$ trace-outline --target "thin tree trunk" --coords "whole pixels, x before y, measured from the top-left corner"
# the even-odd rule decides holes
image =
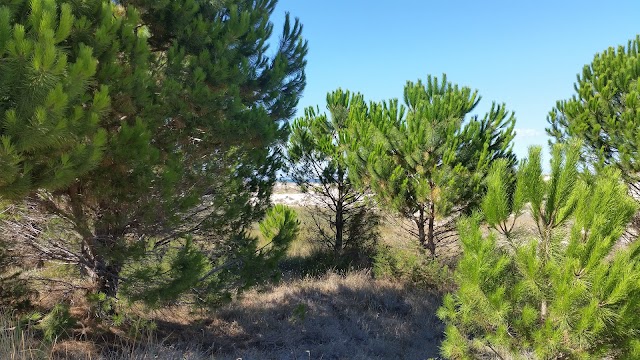
[[[344,204],[344,180],[345,174],[339,171],[338,176],[339,182],[338,180],[337,185],[338,191],[336,204],[335,223],[335,235],[334,252],[336,256],[341,255],[343,250],[344,244]]]
[[[335,222],[335,239],[334,250],[337,255],[341,254],[343,249],[344,243],[343,237],[344,227],[343,208],[343,204],[342,200],[338,200],[336,207]]]
[[[435,205],[432,200],[429,205],[428,224],[427,242],[426,246],[430,253],[432,257],[436,257],[435,238],[434,232],[435,210]]]
[[[540,247],[541,266],[543,269],[545,268],[550,256],[551,237],[552,237],[551,229],[548,224],[545,224],[545,230],[542,235]],[[540,310],[540,319],[542,324],[547,318],[548,309],[547,300],[545,296],[545,289],[543,289],[543,296],[541,301]]]
[[[418,238],[420,245],[424,247],[426,249],[428,249],[427,236],[425,230],[426,218],[425,220],[424,208],[421,206],[419,209],[419,215],[417,221],[416,219],[416,224],[418,228]]]

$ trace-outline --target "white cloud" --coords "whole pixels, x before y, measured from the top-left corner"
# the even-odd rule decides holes
[[[516,128],[515,131],[517,136],[524,137],[537,137],[544,136],[546,135],[545,131],[540,130],[531,128]]]

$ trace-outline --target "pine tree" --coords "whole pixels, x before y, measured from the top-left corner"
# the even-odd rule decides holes
[[[102,156],[92,170],[74,178],[64,186],[33,193],[30,198],[43,210],[66,223],[75,234],[45,241],[38,247],[45,257],[78,264],[93,281],[97,291],[113,298],[119,290],[123,272],[142,276],[151,287],[178,283],[164,278],[145,278],[159,262],[177,261],[173,279],[196,279],[198,284],[181,290],[203,293],[204,289],[242,287],[257,280],[262,273],[245,271],[268,263],[255,238],[248,235],[250,224],[263,218],[270,205],[269,197],[283,158],[278,148],[286,141],[288,134],[284,121],[291,117],[305,84],[304,68],[307,45],[301,36],[302,26],[287,15],[279,43],[272,57],[266,56],[273,26],[269,20],[277,1],[245,0],[214,2],[206,0],[128,1],[87,0],[82,2],[70,1],[68,7],[75,21],[64,45],[70,64],[89,48],[96,64],[91,85],[108,91],[110,106],[97,122],[104,143],[82,139],[94,145],[101,145]],[[13,24],[26,24],[30,13],[29,2],[24,0],[12,4]],[[125,280],[134,283],[141,279],[127,276]],[[149,265],[148,269],[140,270],[141,263]]]
[[[428,77],[427,82],[408,82],[404,90],[404,105],[399,105],[397,100],[380,103],[372,103],[369,108],[352,112],[350,123],[350,149],[349,164],[351,172],[358,183],[370,185],[379,202],[415,224],[411,233],[432,255],[436,256],[436,245],[448,236],[453,219],[476,206],[483,190],[483,181],[490,162],[503,157],[514,162],[514,156],[511,152],[511,143],[515,118],[505,110],[504,105],[494,106],[481,120],[477,116],[467,117],[474,109],[480,100],[478,93],[466,87],[461,88],[448,82],[445,75],[440,83],[437,78]],[[440,227],[436,228],[438,220],[442,223]]]
[[[558,102],[547,118],[549,125],[546,132],[557,142],[564,142],[570,138],[581,139],[585,148],[583,154],[585,159],[590,166],[600,167],[608,165],[612,165],[620,170],[624,179],[630,187],[636,197],[640,195],[640,154],[638,150],[640,143],[638,128],[640,121],[640,91],[637,86],[640,75],[640,36],[628,42],[627,46],[611,47],[601,53],[596,54],[592,62],[584,66],[581,73],[577,77],[577,82],[574,86],[575,94],[569,99]]]
[[[356,188],[349,178],[346,160],[346,147],[344,134],[351,108],[365,106],[363,97],[359,94],[352,94],[348,91],[337,90],[327,95],[327,108],[329,115],[322,113],[319,108],[310,107],[305,110],[304,117],[296,118],[291,127],[292,131],[288,146],[288,153],[290,161],[289,174],[305,194],[311,195],[318,204],[314,206],[311,214],[322,240],[327,243],[338,257],[346,250],[366,250],[373,247],[377,235],[376,230],[377,218],[365,196],[365,191]]]
[[[446,338],[442,345],[442,355],[454,359],[470,359],[485,356],[520,359],[590,359],[599,358],[634,359],[640,357],[640,314],[637,310],[640,305],[640,244],[636,242],[624,248],[617,246],[620,237],[636,208],[617,170],[607,168],[601,175],[579,174],[580,143],[553,147],[550,180],[543,180],[539,148],[531,148],[527,159],[521,162],[517,171],[515,191],[511,191],[504,161],[494,163],[490,172],[488,191],[482,206],[484,217],[492,230],[485,236],[478,215],[461,220],[459,229],[464,251],[456,272],[459,290],[446,296],[438,314],[446,325]],[[529,212],[536,226],[528,231],[524,222],[514,227],[517,217]]]

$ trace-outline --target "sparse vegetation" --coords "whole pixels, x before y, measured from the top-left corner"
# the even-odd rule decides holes
[[[38,360],[48,358],[49,350],[45,344],[38,341],[30,330],[23,327],[20,322],[15,319],[9,314],[4,312],[0,312],[0,358],[14,360]]]
[[[553,142],[549,176],[542,175],[542,148],[531,147],[528,158],[518,162],[514,154],[515,114],[494,103],[484,115],[473,115],[480,100],[479,92],[433,77],[405,84],[403,100],[367,101],[364,94],[339,89],[326,95],[326,113],[313,106],[291,122],[306,84],[307,45],[300,22],[285,13],[277,40],[272,19],[278,0],[13,0],[0,2],[0,359],[20,360],[43,359],[428,359],[640,359],[640,244],[630,220],[638,215],[639,182],[640,36],[625,46],[599,53],[578,78],[573,98],[558,102],[547,118]],[[280,175],[289,176],[292,183],[277,184]]]
[[[202,316],[179,307],[156,310],[147,316],[158,324],[156,336],[132,344],[128,337],[112,339],[109,344],[99,344],[97,348],[72,349],[78,343],[73,341],[55,343],[41,352],[47,356],[16,358],[21,360],[46,358],[51,354],[73,354],[74,359],[155,359],[216,359],[256,359],[273,358],[282,359],[319,358],[379,359],[400,358],[426,358],[438,356],[437,346],[441,339],[442,325],[434,314],[441,301],[437,295],[394,280],[373,280],[368,272],[360,271],[342,275],[333,273],[290,281],[262,291],[247,292],[237,301],[222,307],[212,315]],[[25,343],[18,339],[3,339],[1,351],[14,348],[17,353],[26,348],[35,353],[36,339],[31,337]],[[16,336],[11,331],[4,336]]]

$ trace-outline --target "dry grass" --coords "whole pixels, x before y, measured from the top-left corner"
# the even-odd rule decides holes
[[[13,321],[10,315],[6,314],[0,313],[0,359],[15,360],[28,360],[43,359],[47,358],[49,352],[44,347],[39,345],[34,339],[31,333],[23,330]]]
[[[0,359],[22,360],[41,359],[113,360],[128,359],[195,360],[214,359],[425,359],[437,356],[443,328],[434,314],[441,301],[437,295],[396,282],[373,279],[367,271],[358,271],[343,276],[332,273],[319,277],[293,280],[265,289],[247,292],[238,300],[210,314],[195,314],[186,307],[167,308],[146,314],[156,322],[158,328],[155,335],[134,343],[113,334],[102,339],[94,334],[86,338],[79,336],[47,346],[42,345],[28,333],[5,331],[0,333]],[[1,329],[12,328],[11,324],[6,322],[0,324]]]
[[[157,322],[158,329],[154,336],[135,343],[114,336],[108,339],[83,341],[75,339],[58,342],[45,350],[36,350],[37,342],[25,332],[16,337],[14,333],[4,332],[0,334],[0,358],[21,360],[42,359],[112,360],[129,359],[194,360],[217,359],[425,359],[437,356],[443,328],[434,313],[440,303],[438,296],[394,282],[372,279],[367,271],[359,271],[343,276],[332,273],[316,278],[308,278],[290,281],[261,291],[246,292],[242,298],[210,315],[193,313],[184,307],[168,308],[147,314]]]
[[[172,329],[165,336],[175,343],[196,342],[216,359],[424,359],[437,356],[443,328],[435,314],[440,300],[435,296],[388,281],[373,280],[367,272],[362,271],[342,276],[331,273],[319,278],[309,278],[292,281],[262,292],[254,291],[245,294],[242,299],[218,311],[211,317],[204,317],[196,321],[186,321],[190,315],[167,314],[167,309],[157,314],[156,320],[160,329]]]

